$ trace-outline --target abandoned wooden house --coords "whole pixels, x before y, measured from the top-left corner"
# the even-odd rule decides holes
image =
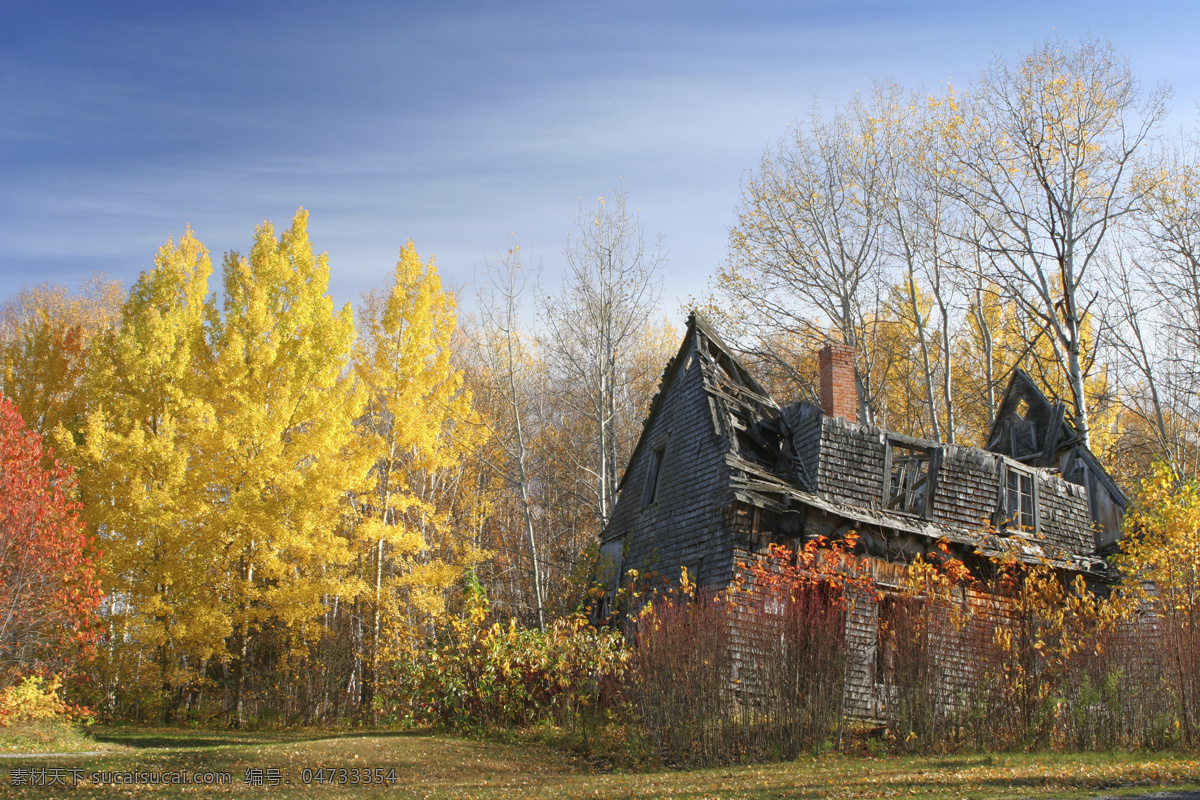
[[[796,549],[818,535],[837,539],[852,529],[880,587],[894,585],[904,565],[917,554],[932,554],[942,542],[967,565],[1007,552],[1104,585],[1110,578],[1104,555],[1119,537],[1126,496],[1082,443],[1063,404],[1050,402],[1025,373],[1016,372],[999,406],[986,450],[903,436],[859,422],[854,355],[847,345],[827,344],[820,354],[820,406],[807,402],[777,403],[700,316],[691,314],[679,353],[670,361],[621,484],[613,513],[602,535],[599,575],[611,594],[629,570],[678,577],[684,569],[694,584],[717,591],[732,583],[739,565],[762,555],[773,542]],[[877,621],[861,614],[846,624],[859,656],[848,673],[847,713],[877,718],[878,700],[869,671]]]

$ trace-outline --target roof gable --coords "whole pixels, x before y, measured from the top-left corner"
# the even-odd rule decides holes
[[[703,316],[693,310],[687,320],[685,334],[677,354],[668,361],[660,380],[658,390],[650,405],[642,430],[629,462],[635,464],[646,445],[648,435],[672,384],[689,355],[694,354],[701,359],[705,388],[711,397],[725,393],[719,387],[735,388],[731,395],[740,395],[743,399],[742,405],[746,410],[777,406],[767,392],[733,353]],[[715,433],[733,441],[723,423],[723,409],[713,407],[713,421]],[[627,468],[618,486],[618,495],[624,487],[630,473]]]
[[[1060,401],[1051,402],[1025,370],[1018,369],[1014,371],[997,410],[987,441],[986,449],[1005,455],[1032,466],[1059,469],[1067,480],[1087,486],[1090,492],[1104,491],[1112,504],[1122,511],[1129,506],[1129,498],[1085,444],[1066,405]],[[1110,540],[1119,535],[1119,530],[1108,530],[1105,537]],[[1092,498],[1093,516],[1102,516]],[[1114,523],[1110,519],[1105,527],[1112,527]]]

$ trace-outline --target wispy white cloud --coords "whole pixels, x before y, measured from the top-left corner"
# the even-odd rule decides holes
[[[700,292],[721,255],[745,171],[755,168],[765,146],[819,97],[825,104],[843,101],[875,77],[934,87],[949,77],[962,86],[999,50],[1012,54],[1048,36],[1110,35],[1135,54],[1135,68],[1149,79],[1171,78],[1190,122],[1197,68],[1191,61],[1193,13],[1177,4],[1152,5],[1150,13],[1072,2],[1019,3],[1004,10],[963,3],[785,3],[756,6],[710,3],[545,3],[375,5],[227,4],[176,12],[149,5],[120,17],[79,6],[65,25],[63,8],[27,12],[0,39],[0,286],[0,297],[44,279],[74,282],[98,268],[128,281],[149,265],[158,244],[190,223],[214,252],[248,247],[254,225],[267,217],[283,225],[300,204],[310,208],[312,239],[332,256],[334,293],[343,301],[384,279],[405,239],[414,238],[423,256],[434,252],[452,284],[469,282],[473,263],[506,244],[510,233],[535,245],[553,271],[580,198],[606,193],[623,177],[651,235],[662,231],[671,254],[668,290],[675,295]]]

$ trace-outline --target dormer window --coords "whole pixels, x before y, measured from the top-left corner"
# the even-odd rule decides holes
[[[885,459],[885,474],[883,504],[885,510],[927,516],[932,508],[932,499],[940,458],[940,449],[916,441],[889,435]]]
[[[1009,463],[1005,463],[1002,475],[1001,492],[1000,525],[1003,529],[1036,532],[1038,528],[1037,499],[1037,483],[1034,472]]]
[[[656,502],[663,459],[666,445],[665,443],[652,451],[647,471],[643,500],[643,506],[648,506]]]

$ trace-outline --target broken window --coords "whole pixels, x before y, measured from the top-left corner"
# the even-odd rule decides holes
[[[935,448],[905,441],[897,441],[889,438],[885,462],[885,481],[884,510],[923,515],[928,513],[939,460],[939,451]]]
[[[1036,489],[1036,481],[1033,473],[1010,464],[1005,464],[1002,488],[1001,527],[1008,529],[1016,529],[1032,531],[1037,530]]]
[[[652,452],[648,468],[644,490],[643,505],[647,506],[653,504],[656,500],[663,458],[665,453],[665,444],[655,448]]]
[[[1022,461],[1040,454],[1036,422],[1033,417],[1032,410],[1027,400],[1022,397],[1015,410],[1015,414],[1008,424],[1009,452],[1012,457]]]

